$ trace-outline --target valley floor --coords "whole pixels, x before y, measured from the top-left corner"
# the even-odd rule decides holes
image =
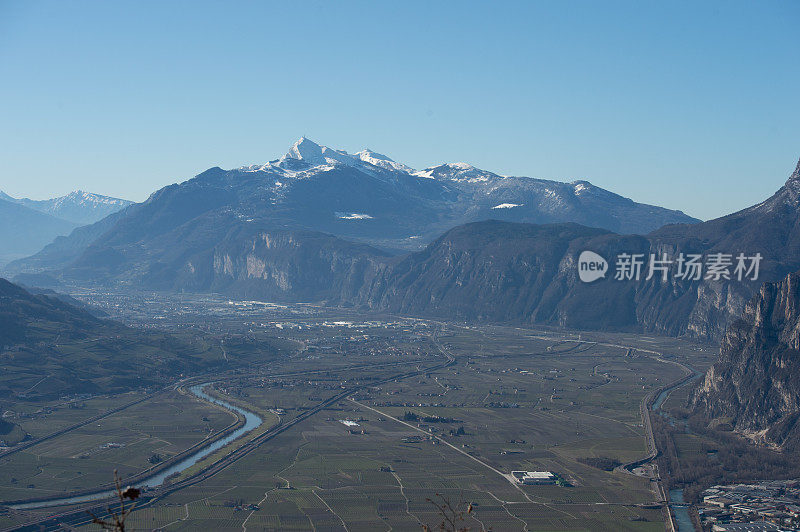
[[[264,323],[261,317],[249,323],[254,335],[267,334],[298,342],[299,350],[284,359],[219,375],[212,392],[250,411],[277,415],[286,428],[199,482],[146,501],[129,519],[133,529],[294,530],[419,530],[423,523],[436,528],[442,518],[431,501],[448,500],[464,516],[463,525],[475,530],[663,530],[665,515],[649,478],[626,473],[619,465],[643,458],[650,452],[640,410],[643,399],[684,375],[675,361],[701,367],[709,363],[714,351],[675,339],[496,327],[470,327],[419,320],[334,315],[319,309],[291,315]],[[27,484],[50,483],[54,492],[89,485],[127,462],[142,468],[141,459],[157,452],[168,456],[168,427],[178,427],[188,435],[230,423],[225,413],[174,392],[154,402],[159,409],[146,409],[154,425],[146,438],[135,406],[115,422],[116,433],[98,435],[95,428],[72,431],[12,459],[16,484],[5,461],[0,481],[2,499],[23,498]],[[104,456],[102,464],[80,459],[81,454],[112,438],[141,450],[137,453]],[[518,470],[554,472],[560,485],[519,485],[509,475]],[[52,515],[54,510],[24,511],[0,511],[0,528]],[[60,468],[31,469],[38,456],[58,457]],[[91,472],[91,480],[76,482],[77,469]],[[179,485],[198,471],[193,469],[172,481]],[[236,319],[225,312],[217,327]],[[165,440],[162,448],[150,442]]]

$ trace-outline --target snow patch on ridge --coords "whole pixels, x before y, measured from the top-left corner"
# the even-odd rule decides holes
[[[340,219],[351,220],[362,220],[373,219],[373,216],[364,213],[346,212],[340,212],[336,211],[336,217]]]
[[[576,181],[570,184],[573,185],[574,192],[576,195],[580,195],[586,192],[590,192],[593,187],[589,182],[585,181]]]

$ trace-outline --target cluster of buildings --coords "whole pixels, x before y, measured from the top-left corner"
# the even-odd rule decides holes
[[[777,480],[775,481],[764,481],[752,484],[718,485],[703,491],[703,501],[698,511],[704,529],[716,532],[733,531],[767,531],[800,530],[800,480]]]

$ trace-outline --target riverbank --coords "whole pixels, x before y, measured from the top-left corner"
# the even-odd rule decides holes
[[[190,392],[198,398],[226,409],[237,417],[237,421],[227,428],[224,435],[206,443],[200,442],[191,448],[178,455],[178,459],[172,463],[152,474],[145,472],[130,478],[125,482],[133,483],[146,490],[160,487],[170,478],[193,466],[211,454],[255,429],[263,424],[263,419],[256,414],[205,393],[204,388],[212,383],[203,383],[187,388]],[[23,501],[17,501],[6,504],[9,508],[16,510],[31,510],[51,507],[72,505],[109,499],[115,496],[115,490],[104,488],[76,493],[66,497]]]

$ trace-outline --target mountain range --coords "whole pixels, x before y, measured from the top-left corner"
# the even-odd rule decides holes
[[[57,237],[70,234],[76,227],[98,221],[130,204],[130,201],[78,191],[74,192],[62,197],[45,200],[16,199],[0,191],[0,262],[0,266],[7,262],[34,254]]]
[[[59,240],[35,257],[9,267],[12,272],[63,268],[82,258],[100,261],[101,268],[117,260],[131,264],[139,274],[157,262],[171,269],[186,268],[191,257],[210,250],[213,245],[226,244],[226,234],[271,229],[315,231],[370,245],[392,253],[420,249],[455,225],[491,218],[536,223],[570,221],[620,232],[651,230],[670,223],[698,221],[680,212],[638,203],[582,181],[567,183],[522,177],[504,177],[463,163],[438,165],[418,172],[370,149],[352,154],[322,146],[302,137],[283,157],[264,164],[247,166],[231,170],[212,168],[187,181],[163,188],[141,204],[126,208],[122,217],[98,221],[97,227],[81,230],[66,240]],[[177,247],[170,243],[171,238],[183,240]],[[173,263],[179,253],[182,263]]]
[[[566,183],[500,176],[461,164],[439,165],[418,172],[368,149],[351,155],[301,139],[279,160],[229,171],[213,168],[188,181],[160,189],[148,199],[60,239],[32,257],[9,265],[19,280],[33,285],[29,274],[46,275],[59,281],[168,290],[208,291],[280,301],[320,301],[375,310],[471,320],[550,324],[580,328],[621,329],[718,339],[764,281],[775,281],[800,266],[800,164],[774,196],[748,209],[709,222],[698,222],[678,212],[641,205],[583,182]],[[661,254],[762,254],[757,280],[654,278],[617,281],[610,276],[590,284],[578,281],[576,259],[582,250],[592,250],[612,262],[619,253]],[[618,234],[633,226],[656,229],[644,235]],[[398,255],[396,249],[426,245],[419,250]]]
[[[690,223],[699,221],[680,212],[637,203],[583,181],[569,183],[524,177],[503,176],[462,163],[441,164],[418,171],[368,149],[353,154],[319,145],[306,138],[300,138],[282,158],[260,165],[253,165],[211,176],[206,173],[205,179],[237,190],[237,206],[248,219],[254,218],[252,207],[261,207],[256,213],[267,211],[269,219],[284,221],[293,225],[393,249],[420,249],[450,228],[465,223],[493,218],[511,221],[534,223],[573,222],[623,233],[649,231],[670,223]]]

